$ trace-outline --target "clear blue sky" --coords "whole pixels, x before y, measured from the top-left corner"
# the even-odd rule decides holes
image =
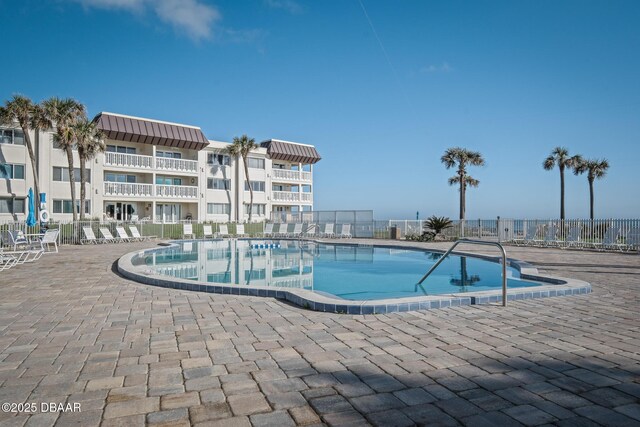
[[[3,65],[0,69],[0,95],[4,100],[17,91],[38,101],[53,95],[76,98],[87,105],[90,114],[108,111],[201,126],[208,138],[227,141],[243,132],[259,140],[277,138],[314,144],[324,158],[315,168],[315,201],[317,209],[374,209],[377,218],[415,218],[434,214],[458,217],[458,191],[446,184],[451,173],[439,161],[446,147],[461,146],[480,151],[488,164],[470,171],[482,184],[468,193],[467,218],[559,216],[559,172],[545,172],[540,165],[552,148],[560,144],[587,157],[606,157],[612,166],[606,178],[596,182],[596,217],[640,217],[639,161],[640,157],[640,1],[448,1],[362,1],[370,22],[359,0],[319,1],[287,0],[226,1],[204,0],[0,0]],[[588,186],[586,176],[567,176],[567,217],[588,217]]]

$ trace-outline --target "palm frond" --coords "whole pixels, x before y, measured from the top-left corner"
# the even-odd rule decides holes
[[[471,187],[478,187],[480,181],[469,176],[466,176],[465,179],[466,186],[467,185]]]

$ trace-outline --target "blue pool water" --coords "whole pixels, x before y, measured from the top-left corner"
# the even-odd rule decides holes
[[[476,258],[450,255],[420,286],[415,286],[419,279],[439,258],[441,254],[419,250],[397,249],[366,246],[321,244],[309,242],[266,240],[226,240],[222,241],[208,241],[178,242],[176,246],[165,248],[144,254],[144,263],[159,274],[231,286],[265,286],[307,289],[349,300],[371,300],[457,293],[501,289],[501,264]],[[508,288],[540,286],[539,283],[521,280],[518,270],[507,267]]]

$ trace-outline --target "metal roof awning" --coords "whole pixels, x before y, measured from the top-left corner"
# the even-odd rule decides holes
[[[309,164],[316,164],[321,158],[315,147],[308,145],[301,144],[277,140],[272,139],[261,143],[260,146],[267,148],[267,153],[272,159]]]
[[[204,148],[209,144],[207,139],[200,128],[196,127],[176,124],[103,112],[96,116],[93,120],[108,139],[120,141],[150,144],[178,148],[200,150]]]

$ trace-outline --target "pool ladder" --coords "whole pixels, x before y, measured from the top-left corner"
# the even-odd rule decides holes
[[[451,254],[455,247],[462,243],[475,244],[489,246],[496,246],[501,250],[502,260],[502,305],[507,306],[507,285],[506,266],[507,258],[505,249],[500,243],[487,241],[467,239],[459,239],[449,248],[416,284],[416,287],[421,285],[424,281],[445,259],[450,254]]]

